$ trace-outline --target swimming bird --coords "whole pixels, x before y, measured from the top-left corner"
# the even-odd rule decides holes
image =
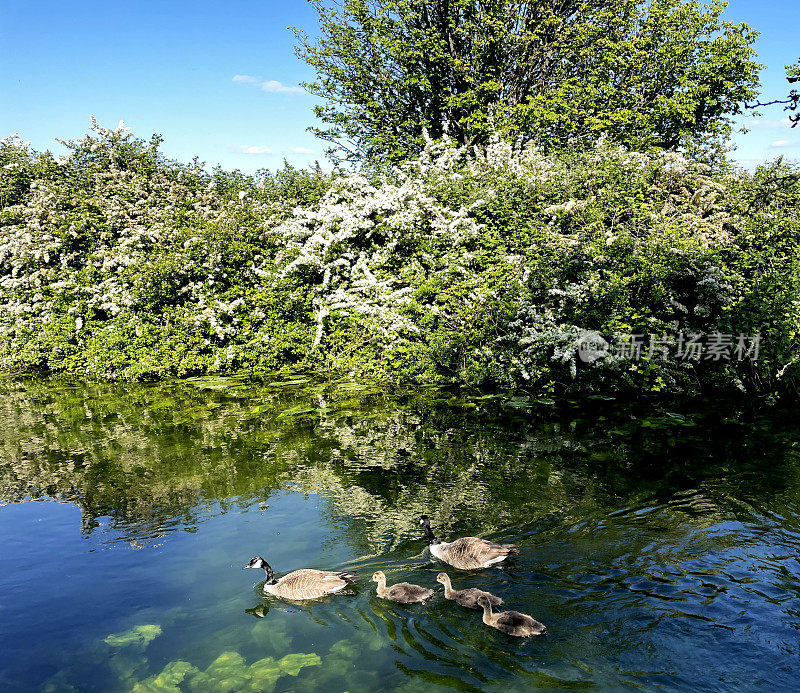
[[[444,594],[445,598],[452,600],[464,607],[472,609],[478,609],[482,608],[476,603],[479,597],[484,596],[488,598],[492,606],[499,606],[503,604],[503,600],[485,591],[475,588],[471,588],[460,590],[453,590],[449,576],[446,573],[442,572],[436,576],[436,581],[444,585]]]
[[[263,591],[274,596],[292,600],[303,600],[316,599],[341,590],[356,579],[357,575],[344,571],[326,571],[311,569],[299,569],[287,574],[276,580],[272,569],[262,557],[258,556],[251,559],[243,569],[252,568],[265,570],[266,580]]]
[[[459,569],[471,570],[485,568],[502,561],[508,556],[520,552],[514,544],[498,544],[475,537],[463,537],[450,542],[442,542],[432,533],[429,516],[423,515],[418,519],[428,538],[430,551],[433,556]]]
[[[398,583],[389,587],[386,586],[386,575],[381,571],[376,571],[372,576],[371,580],[377,583],[377,595],[382,598],[401,603],[413,603],[422,602],[434,595],[433,590],[405,582]]]
[[[530,616],[516,611],[505,611],[494,614],[488,597],[482,596],[477,599],[478,605],[483,608],[483,623],[507,634],[520,637],[526,637],[534,635],[543,635],[548,631],[545,626]]]

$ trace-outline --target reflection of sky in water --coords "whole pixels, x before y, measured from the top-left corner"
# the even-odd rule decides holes
[[[172,675],[187,663],[181,690],[212,689],[226,677],[240,688],[274,679],[275,690],[521,690],[569,687],[616,690],[633,685],[650,690],[791,690],[799,674],[797,637],[800,626],[800,498],[793,432],[776,423],[749,427],[674,424],[655,414],[644,427],[628,410],[603,403],[594,411],[464,410],[425,399],[340,401],[330,394],[312,418],[277,418],[281,400],[251,391],[239,394],[175,387],[118,389],[13,391],[0,407],[0,430],[6,462],[0,462],[0,490],[5,499],[61,495],[65,501],[14,502],[0,508],[0,685],[15,692],[49,685],[51,690],[124,690],[161,672]],[[522,552],[506,566],[473,574],[450,570],[455,588],[482,587],[504,597],[508,606],[533,615],[550,628],[546,638],[520,642],[482,626],[479,615],[446,601],[434,580],[442,565],[430,560],[415,519],[422,510],[434,515],[434,529],[444,538],[473,533],[519,543]],[[362,576],[352,593],[301,606],[267,599],[257,592],[263,575],[240,569],[252,555],[263,555],[279,575],[299,567],[348,568]],[[390,582],[406,580],[438,590],[429,605],[404,606],[378,600],[369,577],[375,568],[385,570]],[[161,632],[145,645],[109,645],[103,638],[145,624],[159,625]],[[293,676],[291,656],[316,654]],[[265,410],[249,420],[254,400]]]

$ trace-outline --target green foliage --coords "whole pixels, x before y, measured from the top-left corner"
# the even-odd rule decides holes
[[[298,343],[312,327],[306,327],[301,294],[276,285],[265,294],[251,268],[266,257],[274,245],[268,233],[270,223],[287,215],[295,204],[313,202],[327,185],[327,176],[319,170],[303,172],[290,168],[256,178],[216,170],[210,177],[196,163],[186,167],[163,159],[158,152],[158,137],[147,143],[132,138],[124,129],[109,130],[93,124],[95,136],[68,143],[72,155],[55,163],[50,154],[36,155],[14,141],[0,148],[0,159],[13,162],[0,175],[3,202],[0,224],[13,232],[0,253],[8,298],[5,316],[16,315],[16,320],[2,320],[2,351],[14,368],[51,370],[127,379],[150,379],[229,369],[234,361],[229,336],[237,333],[243,350],[237,365],[263,369],[303,362],[309,350]],[[246,316],[242,304],[253,302]],[[220,313],[231,324],[220,325]],[[246,332],[237,332],[241,322]]]
[[[6,370],[62,372],[106,379],[141,380],[250,371],[315,371],[373,380],[534,389],[546,394],[584,389],[691,392],[722,388],[762,396],[797,393],[800,274],[797,172],[779,162],[750,174],[712,168],[677,153],[633,153],[602,137],[589,149],[546,154],[530,145],[520,149],[499,138],[471,153],[446,141],[428,143],[418,159],[378,175],[304,173],[291,168],[251,178],[164,161],[157,152],[157,139],[147,143],[95,125],[94,135],[72,144],[74,154],[62,161],[33,153],[16,141],[0,146],[0,156],[20,165],[0,170],[0,188],[16,201],[0,209],[0,362]],[[583,363],[576,356],[583,337],[678,334],[762,334],[760,360],[617,359]]]
[[[424,129],[436,139],[447,133],[459,144],[487,144],[494,126],[513,136],[533,137],[546,149],[589,145],[603,132],[628,147],[680,149],[718,155],[730,131],[730,120],[757,91],[759,65],[753,62],[755,34],[746,24],[732,24],[721,17],[727,3],[674,0],[524,1],[514,0],[486,3],[458,0],[446,3],[414,0],[347,0],[341,3],[312,0],[319,17],[319,36],[315,40],[296,28],[297,54],[316,70],[316,80],[304,86],[327,101],[314,111],[326,126],[312,131],[335,145],[328,152],[336,159],[398,162],[414,157],[424,148]]]
[[[255,176],[255,184],[259,192],[259,197],[284,205],[290,204],[299,205],[309,205],[317,203],[327,191],[333,178],[323,172],[318,161],[311,170],[295,168],[284,160],[284,167],[273,172],[265,169],[257,172]]]
[[[790,65],[786,65],[787,81],[792,85],[800,80],[800,61]],[[800,92],[796,89],[792,89],[789,94],[789,97],[787,101],[786,110],[797,111],[800,106]],[[795,113],[789,117],[794,128],[800,121],[800,113]]]

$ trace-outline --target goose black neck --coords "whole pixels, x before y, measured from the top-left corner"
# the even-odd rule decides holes
[[[266,574],[266,584],[274,584],[278,581],[275,580],[273,571],[269,565],[265,564],[263,568]]]
[[[434,545],[439,544],[440,540],[436,538],[431,529],[429,523],[425,523],[423,526],[430,545]]]

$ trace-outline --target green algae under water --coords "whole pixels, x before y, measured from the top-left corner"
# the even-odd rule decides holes
[[[569,402],[520,397],[462,396],[430,389],[387,392],[379,387],[284,378],[258,384],[235,378],[204,378],[156,385],[86,385],[53,380],[7,379],[0,382],[0,686],[5,691],[466,691],[587,690],[729,691],[795,690],[800,669],[800,425],[789,416],[747,417],[710,402],[692,409],[592,398]],[[430,558],[416,520],[422,512],[432,516],[436,533],[446,539],[471,534],[519,544],[520,554],[499,567],[467,574],[447,567],[456,588],[476,586],[490,591],[549,626],[545,637],[516,640],[482,625],[479,615],[445,600],[435,576],[444,567]],[[279,574],[304,566],[353,570],[361,577],[349,592],[311,603],[286,603],[261,595],[262,575],[240,569],[254,555],[263,555]],[[377,599],[369,577],[380,568],[391,582],[404,580],[435,588],[437,595],[425,605],[401,605]]]

